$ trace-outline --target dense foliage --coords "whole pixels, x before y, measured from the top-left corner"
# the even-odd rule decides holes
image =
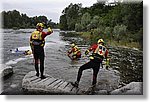
[[[93,43],[97,41],[97,39],[102,38],[106,41],[112,42],[115,41],[118,43],[122,42],[126,44],[130,43],[135,42],[139,44],[142,49],[143,45],[143,2],[131,3],[117,3],[117,4],[113,6],[107,5],[106,6],[104,2],[102,3],[96,3],[92,5],[94,6],[88,7],[82,7],[82,4],[72,4],[72,3],[62,11],[62,15],[60,17],[60,23],[58,24],[54,23],[50,18],[50,20],[45,16],[41,16],[29,17],[25,14],[21,14],[20,12],[16,10],[10,11],[5,11],[1,12],[3,19],[3,28],[12,28],[16,29],[21,28],[35,28],[35,25],[39,22],[43,22],[47,25],[45,26],[50,26],[53,28],[58,28],[58,27],[62,30],[74,30],[78,32],[82,32],[86,38],[89,37]]]
[[[25,14],[20,14],[20,12],[16,10],[12,10],[14,11],[7,11],[9,12],[4,11],[2,12],[3,22],[3,28],[12,28],[16,29],[23,28],[35,28],[35,25],[40,22],[44,22],[46,26],[51,26],[52,28],[56,28],[57,26],[57,24],[53,22],[52,22],[51,18],[49,21],[48,18],[45,16],[40,16],[36,17],[38,16],[33,17],[29,17]]]
[[[105,3],[97,3],[90,7],[86,7],[84,8],[83,9],[82,4],[72,4],[72,2],[69,6],[64,9],[60,18],[60,25],[59,25],[61,30],[73,30],[81,32],[90,32],[95,34],[91,36],[96,36],[92,39],[96,39],[93,41],[95,41],[99,38],[103,38],[109,41],[113,41],[129,43],[132,42],[138,42],[142,49],[143,41],[143,2],[138,2],[136,3],[117,3],[115,6],[105,5]]]

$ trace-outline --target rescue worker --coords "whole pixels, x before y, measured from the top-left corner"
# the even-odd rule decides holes
[[[31,55],[33,53],[29,50],[23,52],[25,53],[23,54],[27,55]]]
[[[77,60],[75,59],[81,58],[81,52],[77,45],[76,46],[73,42],[71,45],[71,48],[68,52],[68,57],[72,59],[73,60]],[[69,55],[73,54],[72,55],[72,56]]]
[[[51,34],[53,32],[51,28],[49,26],[48,31],[49,32],[43,32],[44,27],[43,23],[38,23],[36,26],[36,30],[33,32],[32,33],[30,37],[30,44],[34,58],[35,61],[34,62],[36,72],[36,76],[40,77],[39,76],[39,70],[38,61],[40,61],[40,75],[41,79],[47,78],[44,76],[44,59],[45,55],[44,52],[45,38],[46,36]]]
[[[96,85],[97,80],[97,76],[100,66],[100,65],[105,57],[107,61],[108,52],[107,48],[104,46],[104,42],[103,39],[99,39],[97,43],[98,44],[93,44],[89,49],[85,51],[85,55],[89,54],[90,51],[93,51],[92,55],[90,57],[90,61],[80,67],[78,71],[77,80],[75,82],[71,82],[71,83],[74,87],[78,87],[80,80],[80,79],[82,75],[83,70],[89,69],[92,68],[93,70],[93,78],[92,87],[95,87]]]

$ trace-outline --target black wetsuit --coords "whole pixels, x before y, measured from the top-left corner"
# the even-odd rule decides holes
[[[97,75],[99,71],[100,65],[102,62],[102,60],[100,63],[99,59],[97,62],[97,59],[92,59],[94,60],[91,60],[87,63],[83,65],[79,68],[77,79],[78,83],[79,82],[82,75],[83,70],[89,69],[92,68],[93,70],[93,80],[92,85],[96,85],[97,79]]]
[[[51,34],[53,31],[49,28],[48,32],[43,32],[42,30],[44,29],[40,26],[33,32],[32,33],[30,37],[30,45],[33,52],[34,60],[35,60],[35,64],[36,76],[39,76],[39,69],[38,62],[40,62],[40,65],[41,79],[47,78],[43,75],[44,73],[44,56],[45,58],[44,52],[45,38],[46,36]]]
[[[33,50],[34,48],[33,53],[35,61],[35,69],[37,73],[38,75],[39,73],[39,69],[38,62],[40,59],[40,68],[41,76],[43,76],[44,70],[44,56],[45,58],[44,52],[44,48],[41,46],[34,46]]]

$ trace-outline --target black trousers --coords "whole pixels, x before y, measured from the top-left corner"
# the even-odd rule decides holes
[[[39,62],[37,61],[40,61],[40,69],[41,77],[43,75],[44,71],[44,56],[45,58],[44,52],[44,48],[40,46],[34,46],[33,50],[33,54],[35,62],[34,65],[35,63],[35,69],[38,74],[39,72],[39,68],[38,64]]]
[[[83,70],[89,69],[92,68],[93,70],[93,80],[92,85],[95,85],[97,81],[97,75],[99,71],[100,65],[100,61],[99,63],[94,61],[95,60],[90,60],[89,62],[85,64],[80,67],[78,72],[77,81],[79,82],[82,75]]]

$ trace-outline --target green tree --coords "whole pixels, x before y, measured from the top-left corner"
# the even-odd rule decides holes
[[[65,14],[60,16],[60,21],[59,28],[62,30],[68,30],[67,19]]]
[[[98,16],[94,16],[90,23],[90,29],[94,29],[97,28],[100,22],[100,17]]]
[[[80,23],[76,23],[75,26],[75,31],[82,31],[83,28],[81,24]]]
[[[89,13],[86,12],[85,15],[84,13],[81,19],[81,25],[83,26],[83,30],[87,30],[87,26],[89,25],[91,21],[91,17]]]
[[[126,34],[127,28],[127,26],[123,25],[118,25],[114,27],[113,32],[115,37],[118,42],[119,44],[119,42],[122,38],[123,35]]]
[[[70,3],[70,5],[63,10],[62,13],[64,15],[61,15],[60,20],[60,27],[63,27],[62,25],[66,25],[64,27],[66,27],[67,24],[68,30],[74,30],[75,28],[75,24],[80,21],[81,11],[82,4],[74,4]],[[64,28],[60,28],[63,29],[64,29]],[[62,24],[63,23],[65,24]]]
[[[113,36],[112,33],[112,28],[110,27],[106,27],[104,33],[106,38],[110,40],[111,41]]]
[[[29,17],[25,14],[21,14],[19,11],[15,10],[11,11],[6,12],[6,11],[1,12],[1,13],[3,17],[3,28],[32,28],[34,27],[35,29],[36,24],[40,22],[44,22],[46,24],[50,21],[50,23],[48,25],[52,27],[57,27],[57,24],[53,22],[52,22],[49,20],[48,20],[46,16],[41,16]]]

